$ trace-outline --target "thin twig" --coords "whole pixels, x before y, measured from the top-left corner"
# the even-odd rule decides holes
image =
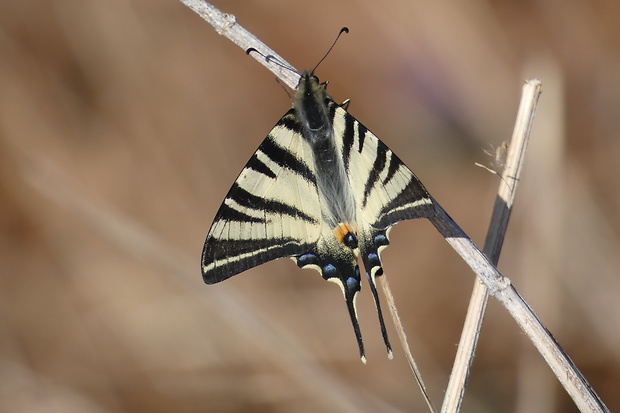
[[[540,321],[534,312],[511,284],[509,279],[505,277],[495,268],[484,254],[477,248],[473,242],[452,219],[439,204],[435,204],[439,214],[430,220],[446,240],[472,269],[488,289],[490,294],[494,297],[504,306],[526,334],[543,357],[578,408],[583,412],[610,412],[600,398],[571,360]]]
[[[179,0],[184,4],[195,12],[206,21],[214,27],[217,33],[226,37],[245,51],[253,49],[257,52],[249,54],[276,75],[276,77],[292,89],[296,89],[300,78],[300,72],[296,70],[280,56],[237,22],[235,15],[224,13],[206,1],[198,0]]]
[[[496,298],[505,307],[531,340],[580,410],[584,412],[609,412],[607,408],[580,372],[539,320],[534,312],[512,286],[509,279],[503,276],[434,199],[438,215],[429,219],[446,240],[472,269],[488,289],[490,294]],[[263,54],[263,61],[258,60],[279,77],[279,73],[293,73],[283,69],[283,66],[291,66],[239,25],[234,17],[220,12],[205,1],[195,0],[180,0],[211,23],[213,12],[217,18],[214,26],[219,33],[230,38],[246,51],[251,47]],[[285,78],[281,79],[290,86],[296,82],[289,83]],[[273,59],[264,59],[264,56],[273,56]]]
[[[429,396],[421,374],[411,352],[405,331],[399,316],[395,302],[385,274],[380,277],[377,279],[382,281],[380,283],[387,302],[389,312],[391,316],[407,361],[426,402],[431,413],[435,413],[437,411]]]
[[[521,101],[501,180],[484,246],[484,253],[494,265],[497,265],[499,258],[517,188],[537,103],[541,92],[541,82],[536,79],[531,79],[523,87]],[[474,355],[488,299],[487,288],[476,278],[455,360],[442,407],[441,412],[448,413],[459,412],[462,401],[466,382]]]

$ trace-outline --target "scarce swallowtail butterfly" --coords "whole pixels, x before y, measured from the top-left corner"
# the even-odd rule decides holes
[[[331,98],[312,72],[304,72],[301,77],[291,109],[280,119],[245,166],[221,205],[206,239],[202,255],[202,274],[206,284],[214,284],[256,266],[278,258],[291,257],[299,267],[317,269],[325,280],[334,282],[341,287],[362,358],[365,363],[364,349],[355,306],[356,297],[362,286],[358,260],[360,256],[375,303],[383,337],[389,357],[391,353],[374,279],[384,274],[379,252],[389,244],[388,233],[392,225],[403,220],[432,217],[436,214],[433,201],[421,182],[387,146]]]

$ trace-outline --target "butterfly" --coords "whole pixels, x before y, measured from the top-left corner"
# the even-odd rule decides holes
[[[374,280],[383,274],[380,252],[390,243],[388,237],[391,226],[400,221],[418,218],[429,218],[436,215],[435,203],[421,182],[387,146],[331,98],[325,87],[312,72],[306,71],[302,75],[290,110],[280,119],[250,159],[230,189],[218,211],[206,239],[202,255],[202,275],[207,284],[217,283],[253,267],[283,257],[291,257],[299,267],[316,269],[325,280],[335,282],[342,290],[357,342],[362,362],[366,360],[355,304],[356,298],[362,287],[358,258],[362,261],[377,310],[382,335],[390,358],[392,353]]]

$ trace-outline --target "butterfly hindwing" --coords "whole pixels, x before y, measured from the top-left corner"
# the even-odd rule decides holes
[[[330,102],[334,135],[341,149],[343,159],[347,167],[348,179],[352,187],[357,207],[358,244],[361,257],[366,272],[367,278],[375,303],[383,337],[388,352],[391,356],[391,347],[389,343],[375,282],[375,278],[383,274],[380,252],[389,245],[388,233],[392,225],[404,220],[434,216],[436,212],[430,196],[420,181],[413,173],[388,147],[363,125],[341,107],[334,102]]]
[[[307,161],[311,157],[307,143],[299,136],[299,125],[292,109],[280,120],[262,143],[244,168],[228,193],[217,214],[207,237],[202,256],[202,271],[205,282],[211,284],[221,281],[250,268],[278,258],[301,254],[309,250],[318,240],[321,229],[321,215],[317,192],[315,175]]]

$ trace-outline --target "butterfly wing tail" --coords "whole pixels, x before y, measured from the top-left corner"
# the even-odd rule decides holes
[[[363,241],[360,245],[360,249],[364,266],[366,270],[366,274],[370,288],[372,293],[376,308],[381,331],[388,355],[390,359],[393,357],[392,350],[385,325],[380,302],[376,286],[376,277],[383,275],[383,270],[380,255],[381,250],[389,245],[389,241],[385,230],[381,231],[373,230],[367,236],[363,237]]]
[[[319,271],[324,279],[335,283],[341,287],[354,331],[359,350],[361,361],[366,363],[365,352],[356,309],[356,302],[357,294],[361,289],[360,271],[352,250],[339,249],[340,254],[334,255],[321,254],[317,249],[295,258],[297,265],[301,268],[311,268]],[[332,248],[331,252],[336,251]]]

